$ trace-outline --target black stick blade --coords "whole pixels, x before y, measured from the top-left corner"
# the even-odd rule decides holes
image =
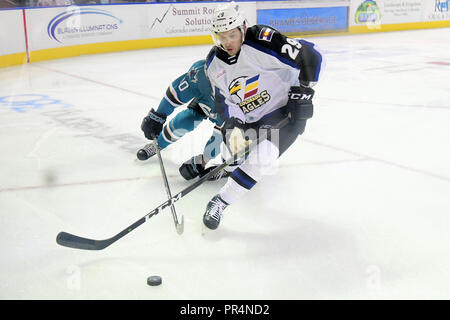
[[[88,239],[64,232],[60,232],[57,236],[56,241],[59,245],[78,249],[91,250],[99,250],[103,249],[112,243],[108,240],[98,240]]]
[[[154,215],[158,213],[161,209],[157,208],[131,225],[114,236],[108,239],[100,240],[95,240],[81,237],[71,234],[64,232],[60,232],[57,236],[56,241],[59,245],[63,246],[77,249],[92,250],[100,250],[105,248],[109,246],[145,222],[149,218]]]

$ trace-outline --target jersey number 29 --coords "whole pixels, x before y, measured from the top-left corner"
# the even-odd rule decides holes
[[[292,60],[295,60],[301,48],[302,47],[300,43],[290,38],[288,38],[286,39],[288,43],[282,46],[281,51],[283,53],[287,53]]]

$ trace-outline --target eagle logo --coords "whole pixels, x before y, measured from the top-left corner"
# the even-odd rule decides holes
[[[247,76],[242,76],[232,80],[228,88],[231,96],[235,96],[239,99],[239,103],[243,101],[245,85],[245,81],[247,78]]]
[[[246,76],[238,77],[231,81],[230,85],[228,87],[229,93],[231,97],[235,96],[241,101],[237,103],[244,113],[245,114],[257,109],[268,102],[271,98],[269,93],[265,90],[261,90],[259,87],[259,79],[260,75],[258,74],[250,77]]]

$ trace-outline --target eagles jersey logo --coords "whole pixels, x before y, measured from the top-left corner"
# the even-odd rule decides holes
[[[243,97],[242,93],[243,88],[245,88],[245,79],[247,78],[246,76],[242,76],[233,80],[228,87],[230,95],[233,96],[233,95],[237,97],[240,101],[241,102],[243,101]]]
[[[237,78],[232,81],[228,87],[231,97],[236,96],[240,101],[238,104],[242,110],[245,114],[258,108],[270,100],[270,96],[266,89],[259,93],[259,74],[252,77],[243,76]]]

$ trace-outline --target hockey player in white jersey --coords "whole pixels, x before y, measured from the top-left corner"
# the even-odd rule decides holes
[[[224,209],[247,193],[260,179],[270,171],[277,158],[304,132],[306,122],[313,114],[312,100],[314,93],[312,86],[318,81],[322,58],[312,42],[288,38],[271,27],[262,25],[247,26],[246,20],[235,3],[220,4],[214,13],[212,21],[212,34],[215,44],[207,58],[207,75],[215,91],[216,109],[224,121],[222,132],[224,141],[231,154],[235,154],[247,146],[255,137],[248,141],[245,136],[249,128],[258,133],[263,128],[271,128],[285,118],[290,117],[290,123],[279,130],[276,138],[262,140],[237,169],[233,171],[220,192],[211,199],[206,208],[203,218],[204,225],[210,229],[217,229],[222,218]]]

